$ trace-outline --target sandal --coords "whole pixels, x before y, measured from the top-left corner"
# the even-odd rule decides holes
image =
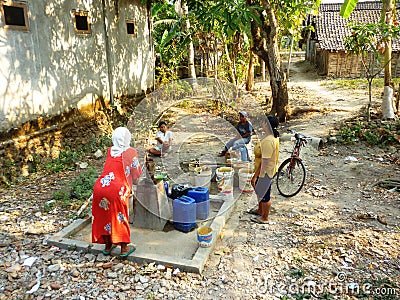
[[[130,246],[129,252],[128,250],[126,253],[124,253],[120,254],[120,258],[125,258],[127,257],[136,250],[136,247],[131,245]]]
[[[261,222],[260,217],[254,217],[250,218],[251,221],[256,223],[259,224],[269,224],[269,221],[262,221]]]
[[[225,156],[227,151],[221,151],[218,153],[218,157],[222,157]]]
[[[246,211],[246,213],[254,215],[258,215],[257,216],[261,214],[258,213],[258,209],[257,208],[253,208],[248,211]]]
[[[103,255],[107,255],[106,256],[110,255],[113,249],[117,247],[117,245],[113,244],[108,252],[106,249],[103,249],[102,251]]]

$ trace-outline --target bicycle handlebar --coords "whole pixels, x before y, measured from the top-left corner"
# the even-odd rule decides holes
[[[294,130],[288,130],[288,132],[289,132],[293,134],[294,134],[294,139],[293,138],[292,136],[292,140],[298,140],[299,141],[303,143],[303,145],[307,144],[308,141],[312,140],[312,138],[305,135],[297,132]]]
[[[288,130],[289,133],[293,134],[296,139],[297,141],[297,139],[306,140],[311,140],[312,138],[300,133],[295,131],[296,130]]]
[[[306,141],[310,139],[312,139],[308,137],[303,134],[299,133],[295,133],[295,138],[298,139],[303,140],[301,141]]]

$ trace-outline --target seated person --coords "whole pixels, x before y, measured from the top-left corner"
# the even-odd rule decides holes
[[[157,145],[153,148],[149,149],[150,153],[156,156],[160,156],[164,157],[171,149],[171,145],[173,140],[173,136],[171,131],[167,130],[166,122],[162,121],[161,121],[158,126],[159,130],[156,134]]]
[[[240,120],[236,127],[238,134],[235,138],[233,138],[226,144],[224,148],[218,155],[220,157],[225,156],[226,152],[232,147],[233,150],[238,150],[244,147],[245,147],[245,145],[249,143],[251,139],[253,128],[252,129],[252,124],[247,120],[248,114],[246,111],[240,111],[239,114]]]

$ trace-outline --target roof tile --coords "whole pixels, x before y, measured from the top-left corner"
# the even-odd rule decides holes
[[[345,36],[351,36],[351,29],[346,25],[350,22],[355,21],[363,23],[377,23],[379,22],[382,6],[382,2],[358,2],[356,7],[348,19],[346,19],[340,16],[340,11],[341,3],[333,3],[321,4],[318,15],[314,19],[316,34],[316,38],[319,43],[321,49],[335,51],[345,50],[343,42]],[[392,43],[392,51],[400,51],[400,39],[394,39]],[[400,20],[400,16],[399,9],[397,9],[397,19]]]

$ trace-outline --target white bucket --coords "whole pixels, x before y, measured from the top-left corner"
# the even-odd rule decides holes
[[[205,187],[209,189],[210,189],[210,184],[212,176],[212,169],[208,167],[206,167],[202,166],[204,167],[199,167],[195,168],[193,174],[194,178],[194,186],[199,187]]]
[[[231,165],[231,166],[234,170],[234,187],[238,187],[239,185],[239,170],[243,168],[246,169],[252,169],[253,167],[253,163],[251,162],[238,162]]]
[[[216,170],[216,179],[218,187],[218,189],[221,193],[229,195],[233,194],[233,189],[234,173],[234,169],[230,167],[221,167]]]
[[[252,185],[251,184],[251,180],[254,174],[252,169],[245,168],[241,168],[238,173],[239,177],[239,190],[244,193],[253,193],[254,191],[254,189]]]

